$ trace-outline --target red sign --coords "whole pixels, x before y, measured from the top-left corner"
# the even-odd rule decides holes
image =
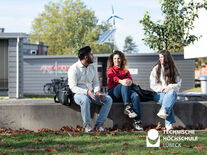
[[[44,71],[53,71],[57,70],[62,71],[68,71],[70,67],[71,66],[65,65],[56,66],[54,65],[45,65],[40,67],[42,68],[39,70]]]

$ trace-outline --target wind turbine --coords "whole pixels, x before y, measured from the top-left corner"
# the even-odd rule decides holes
[[[109,22],[112,18],[113,20],[113,25],[112,29],[110,29],[101,36],[97,42],[99,44],[106,43],[104,42],[113,43],[113,50],[115,50],[115,30],[116,32],[115,23],[115,18],[123,20],[124,19],[114,14],[114,10],[112,5],[112,15],[107,19],[105,23]]]
[[[113,5],[112,6],[112,14],[106,21],[106,23],[112,19],[113,19],[113,32],[111,37],[112,37],[113,46],[113,50],[115,50],[115,30],[116,32],[115,20],[116,18],[119,19],[123,20],[124,19],[120,17],[116,15],[115,16]]]
[[[124,19],[120,17],[116,15],[115,16],[114,10],[112,5],[112,16],[111,16],[105,21],[107,22],[112,19],[113,19],[113,28],[115,28],[115,18],[123,20]]]

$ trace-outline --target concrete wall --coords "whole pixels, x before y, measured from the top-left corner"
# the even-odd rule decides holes
[[[3,100],[0,106],[0,128],[10,128],[15,129],[24,128],[32,130],[38,130],[44,128],[55,129],[59,129],[64,126],[70,126],[75,127],[78,125],[82,125],[82,120],[79,106],[73,103],[71,107],[64,106],[60,104],[54,103],[53,100],[24,100],[18,99],[20,100]],[[195,129],[200,126],[207,128],[207,101],[177,101],[175,104],[174,109],[176,120],[175,126],[179,126]],[[127,116],[123,114],[124,107],[123,103],[113,103],[113,104],[108,117],[104,125],[106,127],[111,127],[116,126],[121,128],[127,125],[131,125],[131,120]],[[143,126],[145,127],[155,125],[159,122],[164,126],[164,120],[157,117],[156,115],[160,108],[160,106],[154,102],[142,102],[141,105],[141,111]],[[98,115],[100,107],[96,105],[92,104],[91,106],[91,110],[92,124],[94,125]]]

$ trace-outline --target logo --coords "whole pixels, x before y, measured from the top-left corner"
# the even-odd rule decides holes
[[[148,132],[147,136],[146,137],[146,146],[149,147],[160,147],[160,139],[159,132],[155,129],[150,129]]]

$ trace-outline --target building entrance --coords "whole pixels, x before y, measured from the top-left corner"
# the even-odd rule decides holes
[[[4,40],[0,39],[0,90],[8,90],[8,40]]]

